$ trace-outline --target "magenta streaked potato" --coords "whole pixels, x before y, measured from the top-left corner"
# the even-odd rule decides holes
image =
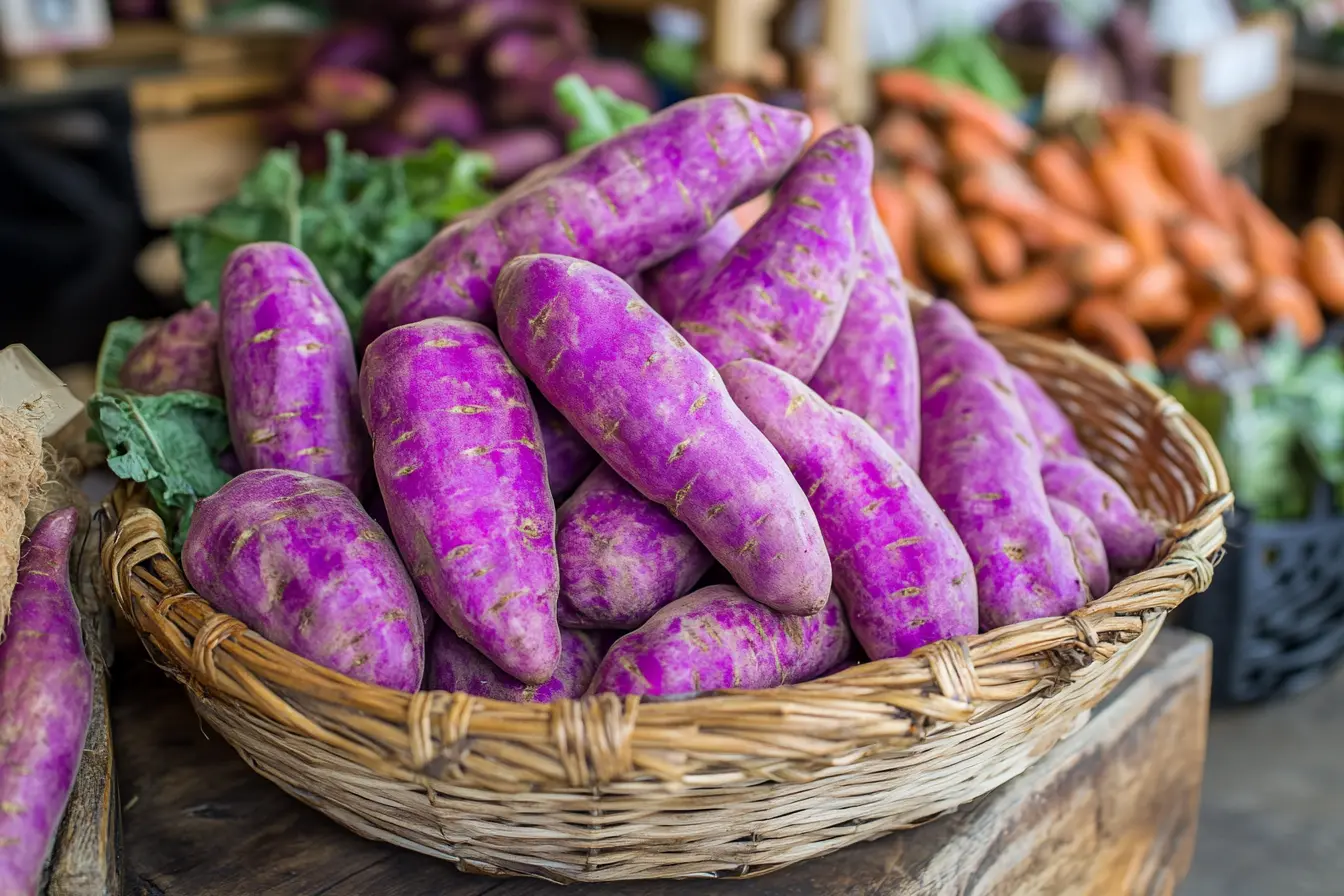
[[[1120,484],[1094,464],[1090,459],[1062,455],[1046,459],[1042,467],[1042,476],[1047,494],[1076,507],[1093,522],[1105,548],[1107,558],[1112,567],[1121,571],[1132,571],[1146,567],[1152,560],[1162,536],[1160,528],[1142,513]]]
[[[645,272],[641,286],[637,290],[661,316],[674,322],[682,307],[692,296],[702,281],[717,268],[743,233],[735,218],[728,214],[718,220],[715,225],[691,245],[661,264]]]
[[[190,309],[178,312],[150,329],[128,353],[119,373],[120,386],[144,394],[157,395],[179,390],[192,390],[223,397],[224,389],[219,366],[218,348],[220,327],[218,314],[212,305],[204,303]]]
[[[1057,498],[1047,497],[1053,517],[1072,544],[1078,563],[1087,583],[1090,595],[1094,598],[1104,595],[1110,588],[1110,574],[1104,546],[1094,524],[1081,510]]]
[[[527,684],[507,674],[445,625],[437,629],[429,642],[426,689],[462,692],[481,697],[520,703],[548,703],[561,698],[576,698],[583,695],[602,656],[606,633],[560,629],[560,660],[553,676],[539,684]]]

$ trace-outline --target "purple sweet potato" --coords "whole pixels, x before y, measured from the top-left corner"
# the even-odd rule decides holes
[[[465,92],[427,85],[418,85],[413,89],[402,94],[398,101],[398,107],[393,118],[393,125],[398,134],[417,140],[449,139],[460,142],[470,141],[479,136],[483,128],[481,116],[472,98]]]
[[[668,260],[645,272],[641,294],[660,315],[671,321],[675,320],[683,307],[703,280],[717,268],[742,234],[742,228],[730,214],[724,216],[697,241]]]
[[[1087,591],[1070,543],[1050,513],[1042,478],[1040,448],[1030,434],[1030,423],[1012,385],[1010,367],[998,351],[980,336],[961,312],[944,300],[921,312],[915,323],[922,385],[922,480],[960,535],[976,568],[981,627],[985,630],[1034,618],[1065,614],[1085,604]]]
[[[1046,493],[1079,509],[1094,524],[1104,546],[1108,561],[1116,570],[1129,571],[1145,568],[1152,560],[1162,536],[1160,528],[1140,511],[1120,484],[1088,459],[1064,456],[1047,458],[1040,469]]]
[[[526,684],[507,674],[446,626],[439,628],[430,642],[426,685],[428,689],[463,692],[480,697],[520,703],[548,703],[561,698],[576,698],[583,695],[602,656],[602,633],[560,629],[560,659],[554,675],[541,684]]]
[[[357,123],[370,121],[391,106],[396,91],[391,82],[376,73],[355,68],[327,66],[311,70],[305,78],[305,94],[309,102],[317,108],[334,112],[345,122]]]
[[[421,683],[425,642],[422,617],[414,587],[390,538],[344,486],[302,472],[268,469],[247,471],[198,504],[189,526],[182,557],[184,571],[195,590],[218,611],[232,615],[274,643],[323,666],[362,681],[413,693]]]
[[[466,146],[471,150],[483,153],[491,159],[490,183],[497,185],[507,185],[540,166],[560,158],[564,152],[561,142],[551,131],[538,128],[522,128],[489,133],[469,142]]]
[[[1032,425],[1032,429],[1046,457],[1087,457],[1070,420],[1037,382],[1029,374],[1016,367],[1011,367],[1013,385]]]
[[[548,484],[539,422],[525,382],[488,329],[467,321],[441,318],[389,330],[368,348],[361,373],[360,392],[365,418],[374,442],[374,467],[388,510],[393,535],[422,594],[452,629],[511,675],[533,685],[545,682],[555,671],[561,650],[555,609],[559,582],[555,548],[555,510]]]
[[[612,138],[566,157],[441,231],[424,249],[395,266],[374,287],[368,300],[379,312],[365,317],[361,346],[377,336],[380,328],[446,315],[492,324],[491,290],[503,264],[516,255],[540,252],[560,253],[592,261],[624,277],[661,262],[698,239],[725,212],[766,189],[788,168],[810,134],[810,120],[802,114],[767,107],[740,97],[721,95],[686,100]]]
[[[583,481],[571,497],[557,510],[557,544],[561,584],[558,611],[560,624],[571,627],[633,629],[643,624],[661,607],[691,591],[713,562],[711,555],[686,526],[661,505],[647,499],[604,462]]]
[[[218,362],[219,318],[213,306],[207,303],[176,313],[152,328],[128,353],[119,374],[121,387],[146,394],[157,395],[176,390],[192,390],[223,397],[224,391]]]
[[[554,255],[532,255],[513,259],[501,273],[496,291],[501,340],[519,367],[620,476],[650,499],[666,507],[697,536],[750,596],[781,612],[806,615],[817,612],[827,599],[831,583],[830,565],[815,516],[782,459],[732,402],[714,368],[616,274],[585,261]]]
[[[597,452],[591,447],[565,417],[535,391],[531,389],[531,397],[537,411],[546,461],[549,487],[553,496],[568,495],[599,463]]]
[[[485,66],[491,77],[498,79],[521,79],[539,81],[554,67],[572,54],[573,50],[559,36],[539,34],[529,31],[517,30],[504,33],[492,41],[484,56]]]
[[[355,359],[347,322],[310,261],[299,249],[282,243],[254,243],[235,250],[225,265],[220,288],[220,358],[233,444],[245,469],[274,468],[295,470],[329,478],[358,493],[369,465],[369,446],[359,416]]]
[[[774,201],[759,220],[741,237],[717,268],[703,280],[673,320],[681,334],[716,367],[743,358],[759,359],[805,380],[810,379],[837,334],[859,267],[859,238],[866,226],[872,170],[872,142],[863,129],[853,125],[828,132],[812,145],[782,181]]]
[[[78,512],[72,507],[50,513],[37,524],[21,552],[9,619],[0,648],[0,894],[38,894],[44,867],[64,811],[83,752],[92,704],[93,672],[83,647],[79,613],[69,585],[69,555],[78,523]]]
[[[903,656],[930,642],[978,632],[976,580],[970,557],[950,522],[924,487],[917,474],[875,430],[850,411],[830,407],[803,382],[785,372],[753,359],[728,363],[719,371],[733,400],[779,452],[806,493],[819,522],[832,562],[834,588],[844,605],[856,639],[871,659]]]
[[[652,696],[680,695],[727,688],[761,689],[810,680],[848,656],[852,640],[843,608],[833,594],[818,613],[804,617],[782,615],[752,600],[734,586],[718,585],[701,589],[662,608],[643,626],[616,641],[598,667],[588,693],[645,694]]]
[[[1110,574],[1104,546],[1095,526],[1081,510],[1057,498],[1047,497],[1053,518],[1070,541],[1092,597],[1102,596],[1110,589]]]
[[[920,467],[920,389],[918,355],[910,312],[899,262],[888,237],[870,210],[861,243],[861,264],[838,334],[809,384],[828,403],[855,413],[876,430],[914,470]]]
[[[340,26],[325,35],[305,59],[304,67],[308,69],[335,67],[381,72],[394,67],[399,55],[398,44],[391,30],[372,24],[361,23]]]

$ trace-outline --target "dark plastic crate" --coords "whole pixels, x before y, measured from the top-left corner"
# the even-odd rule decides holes
[[[1344,515],[1334,512],[1328,491],[1321,489],[1309,518],[1289,521],[1258,521],[1250,513],[1236,512],[1229,517],[1226,554],[1208,591],[1187,601],[1176,618],[1177,623],[1209,636],[1213,642],[1213,702],[1224,705],[1265,700],[1302,691],[1326,678],[1344,651]]]

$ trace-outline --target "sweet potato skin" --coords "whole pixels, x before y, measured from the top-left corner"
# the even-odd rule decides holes
[[[1094,598],[1104,595],[1110,588],[1110,574],[1104,546],[1094,524],[1081,510],[1057,498],[1047,497],[1053,518],[1071,542],[1080,568],[1084,575],[1090,594]]]
[[[869,190],[872,174],[872,144],[866,132],[855,125],[829,131],[812,145],[784,178],[772,204],[686,302],[673,320],[681,334],[716,367],[745,357],[764,361],[806,380],[812,376],[838,332],[859,267],[859,243],[871,204]]]
[[[216,610],[233,616],[278,645],[323,666],[361,681],[409,692],[419,689],[423,671],[424,629],[416,592],[391,540],[348,489],[323,478],[293,471],[266,469],[245,472],[196,506],[183,548],[182,563],[190,583]]]
[[[779,614],[750,599],[733,585],[715,585],[698,590],[662,608],[646,624],[616,641],[599,665],[588,692],[658,696],[679,695],[726,688],[760,689],[809,680],[832,668],[848,655],[852,640],[841,603],[833,594],[818,613],[803,617]]]
[[[560,569],[560,594],[557,614],[562,627],[634,629],[646,622],[658,609],[689,592],[713,563],[713,558],[696,537],[663,506],[647,499],[603,462],[557,511],[557,547]]]
[[[1031,429],[1043,453],[1048,457],[1058,457],[1069,456],[1083,458],[1087,456],[1078,438],[1072,423],[1054,401],[1030,375],[1015,366],[1010,369],[1012,384],[1031,424]]]
[[[526,684],[504,672],[446,626],[440,626],[430,640],[426,685],[428,689],[463,692],[485,698],[522,703],[548,703],[561,698],[576,698],[583,695],[602,656],[602,639],[600,633],[560,629],[560,660],[554,675],[541,684]]]
[[[328,478],[358,493],[369,466],[369,443],[359,419],[355,357],[347,322],[309,259],[297,248],[281,243],[256,243],[237,248],[226,264],[220,283],[220,360],[233,445],[245,469],[277,468],[294,470]]]
[[[782,459],[732,402],[715,368],[615,274],[590,263],[560,256],[539,255],[516,258],[502,271],[496,291],[501,341],[522,370],[622,478],[634,485],[646,497],[662,505],[691,530],[750,596],[782,612],[808,615],[821,609],[831,588],[830,565],[815,516]]]
[[[211,304],[204,303],[193,308],[173,314],[146,334],[128,353],[119,375],[123,388],[146,394],[159,395],[176,390],[192,390],[223,397],[224,389],[220,372],[217,347],[219,340],[219,315]]]
[[[872,426],[914,470],[920,467],[920,388],[918,358],[911,315],[898,258],[874,211],[867,220],[861,246],[861,265],[838,333],[809,384],[826,402],[857,414]]]
[[[977,334],[965,316],[949,303],[939,300],[916,318],[922,387],[922,479],[957,531],[976,567],[981,628],[985,630],[1034,618],[1064,614],[1083,606],[1088,594],[1069,542],[1051,516],[1041,475],[1041,454],[1025,412],[1013,388],[1010,367],[997,350]]]
[[[690,246],[645,273],[639,292],[660,315],[669,320],[675,320],[686,302],[690,299],[702,281],[713,272],[724,259],[742,234],[742,228],[732,215],[726,215]]]
[[[366,315],[359,343],[370,343],[379,329],[439,316],[452,316],[492,324],[491,292],[501,267],[511,258],[526,253],[558,253],[590,260],[624,277],[662,262],[691,244],[728,211],[772,185],[792,163],[810,135],[811,122],[804,114],[762,105],[742,97],[724,94],[691,99],[674,105],[613,137],[534,172],[492,203],[447,226],[423,250],[392,268],[372,290],[368,301],[377,313]]]
[[[539,422],[525,382],[489,330],[478,324],[446,317],[394,328],[375,341],[366,352],[359,386],[364,415],[374,442],[374,468],[387,507],[393,535],[420,591],[452,630],[511,675],[531,684],[543,683],[555,672],[560,650],[555,608],[559,582],[555,548],[555,510],[548,483]]]
[[[1093,522],[1105,548],[1106,557],[1116,570],[1129,571],[1144,568],[1151,562],[1161,539],[1160,528],[1155,522],[1145,517],[1120,484],[1089,460],[1084,458],[1059,457],[1047,459],[1041,469],[1044,486],[1048,494],[1077,508]]]
[[[568,421],[535,390],[531,390],[531,396],[538,415],[547,467],[548,482],[553,496],[567,496],[599,463],[599,456]]]
[[[959,536],[912,469],[875,430],[851,412],[831,407],[801,381],[760,361],[746,360],[725,365],[720,372],[734,401],[780,453],[803,488],[818,519],[832,562],[834,589],[841,599],[856,638],[871,659],[903,656],[930,642],[978,632],[975,571]]]
[[[69,585],[69,555],[79,519],[74,507],[54,511],[38,522],[21,552],[11,614],[0,647],[0,808],[0,892],[19,894],[36,893],[81,760],[92,704],[93,672],[83,647],[79,613]]]

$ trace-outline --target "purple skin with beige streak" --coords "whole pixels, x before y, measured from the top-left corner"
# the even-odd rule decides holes
[[[871,426],[849,411],[832,408],[797,378],[761,362],[745,359],[725,366],[719,370],[734,401],[778,450],[805,491],[820,524],[832,562],[834,588],[844,604],[853,633],[870,659],[904,656],[931,642],[978,632],[976,580],[970,557],[953,527],[911,468]]]
[[[36,894],[80,764],[91,713],[94,675],[83,646],[79,614],[69,584],[69,558],[78,523],[78,511],[72,507],[54,511],[38,522],[21,550],[10,614],[0,649],[0,894]]]
[[[222,397],[224,390],[219,367],[218,347],[220,326],[218,314],[212,305],[204,303],[194,308],[178,312],[152,328],[128,353],[119,373],[120,384],[123,388],[146,394],[157,395],[180,390],[193,390]]]
[[[1000,353],[977,333],[966,316],[947,301],[937,301],[915,318],[922,386],[922,480],[954,526],[975,565],[982,631],[1036,618],[1066,614],[1084,605],[1088,591],[1069,542],[1050,512],[1041,475],[1041,451],[1012,384],[1011,369]]]
[[[719,266],[742,234],[742,228],[730,214],[723,217],[708,231],[691,245],[661,264],[645,272],[642,282],[636,289],[661,316],[671,321],[676,319],[682,308],[705,278]]]
[[[554,675],[541,684],[526,684],[502,671],[478,651],[456,635],[449,627],[439,627],[430,641],[427,680],[427,688],[468,694],[491,699],[522,703],[548,703],[558,699],[581,697],[588,688],[605,646],[605,633],[560,629],[560,660]]]
[[[416,592],[391,540],[348,489],[325,479],[293,471],[268,469],[245,472],[196,505],[182,553],[183,568],[194,589],[218,611],[236,617],[268,640],[305,658],[361,681],[412,693],[419,688],[423,673],[424,629]]]
[[[555,612],[559,583],[555,546],[555,509],[548,483],[539,422],[526,383],[491,332],[479,324],[441,317],[389,330],[367,349],[361,374],[361,399],[374,446],[374,466],[396,542],[418,588],[444,622],[506,672],[529,684],[541,684],[554,674],[561,650]]]
[[[872,142],[862,127],[848,126],[828,132],[809,148],[782,181],[772,203],[672,319],[683,336],[716,367],[743,358],[759,359],[805,380],[812,377],[839,329],[859,268],[859,239],[866,225],[872,173]]]
[[[795,160],[810,135],[812,126],[806,115],[757,103],[732,94],[694,98],[677,104],[603,142],[567,157],[524,179],[493,202],[448,225],[420,252],[396,265],[374,287],[369,296],[359,344],[366,345],[386,328],[444,315],[493,324],[492,288],[501,268],[511,257],[533,253],[557,253],[592,261],[624,278],[664,261],[694,242],[728,211],[772,186]]]
[[[687,526],[751,597],[781,612],[806,615],[819,611],[831,590],[830,564],[815,516],[783,460],[730,399],[715,368],[616,275],[590,263],[561,256],[541,255],[516,258],[502,271],[496,291],[501,341],[522,371],[620,476]]]
[[[1048,501],[1053,517],[1073,546],[1078,563],[1087,583],[1090,595],[1094,598],[1104,595],[1110,589],[1110,575],[1105,547],[1094,525],[1082,511],[1064,501],[1051,496]]]
[[[1032,425],[1032,429],[1044,455],[1048,458],[1059,457],[1087,458],[1086,454],[1069,419],[1038,383],[1029,374],[1017,367],[1012,367],[1010,371],[1013,385]]]
[[[369,466],[369,441],[359,418],[356,363],[347,322],[309,259],[298,249],[282,243],[255,243],[238,248],[228,259],[220,283],[220,358],[233,446],[245,469],[277,468],[304,472],[330,479],[358,493]]]
[[[914,470],[920,467],[920,386],[918,356],[911,313],[898,259],[884,230],[880,226],[870,202],[861,245],[861,264],[838,333],[809,384],[828,403],[855,413],[876,430]]]
[[[558,610],[560,625],[581,628],[606,628],[633,629],[647,621],[658,609],[689,592],[709,568],[714,559],[696,537],[663,506],[647,499],[603,462],[557,511],[557,543],[561,582]]]
[[[589,689],[590,694],[669,696],[729,688],[763,689],[810,680],[831,669],[848,657],[853,642],[842,605],[833,594],[818,613],[804,617],[779,614],[750,599],[733,585],[716,585],[698,590],[664,607],[639,629],[618,639],[600,663]]]

